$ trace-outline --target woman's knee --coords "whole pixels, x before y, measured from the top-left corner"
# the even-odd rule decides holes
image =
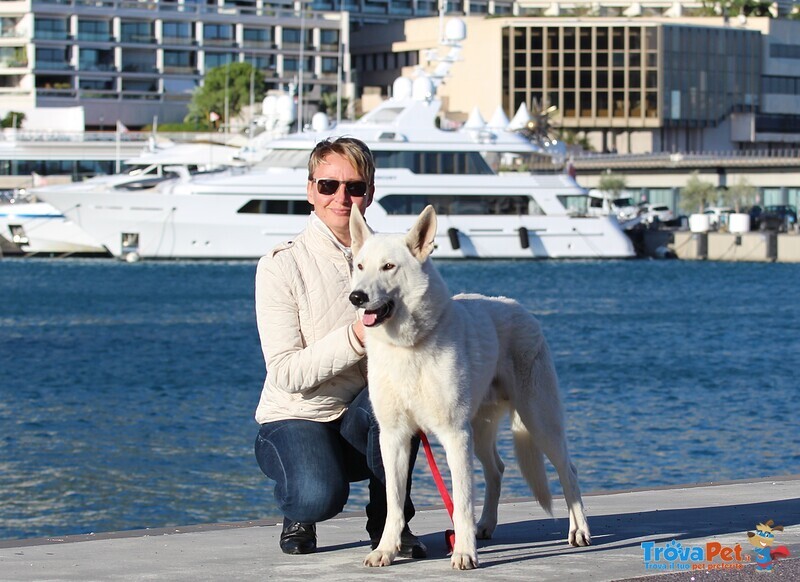
[[[307,479],[300,483],[295,483],[279,497],[276,484],[276,499],[284,515],[295,521],[306,523],[314,523],[324,521],[338,515],[344,508],[349,495],[349,483],[345,480],[317,479]]]

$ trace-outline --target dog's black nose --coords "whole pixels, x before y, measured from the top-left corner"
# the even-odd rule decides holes
[[[354,306],[359,307],[369,301],[367,294],[359,290],[357,290],[352,292],[349,296],[349,300]]]

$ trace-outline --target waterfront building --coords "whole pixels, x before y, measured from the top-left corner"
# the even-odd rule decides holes
[[[0,111],[25,111],[33,108],[83,106],[88,129],[113,130],[118,120],[132,129],[152,123],[157,116],[159,123],[183,121],[192,92],[209,69],[232,62],[250,62],[266,76],[266,89],[286,89],[292,84],[302,89],[302,99],[318,103],[323,93],[337,92],[337,80],[341,74],[344,96],[352,98],[349,59],[349,13],[312,11],[302,0],[283,2],[254,0],[5,0],[0,1]]]
[[[475,105],[487,120],[500,105],[510,119],[522,103],[555,107],[554,125],[584,137],[598,151],[622,153],[763,150],[793,147],[800,142],[800,22],[783,18],[695,17],[664,15],[676,3],[661,3],[665,11],[640,11],[641,17],[612,18],[571,11],[573,3],[558,3],[559,13],[569,17],[464,17],[468,30],[461,54],[463,62],[455,64],[446,83],[439,90],[451,119],[465,120]],[[426,65],[426,54],[436,47],[441,34],[439,18],[426,18],[366,27],[352,41],[353,68],[359,71],[357,91],[387,92],[393,78],[417,64]],[[604,11],[614,7],[603,2]],[[573,5],[589,7],[587,2]]]

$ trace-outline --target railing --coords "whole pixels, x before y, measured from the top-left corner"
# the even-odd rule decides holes
[[[261,8],[254,6],[221,6],[201,4],[183,4],[167,3],[155,1],[107,0],[32,0],[32,6],[34,13],[37,7],[52,6],[62,6],[66,9],[60,12],[69,13],[81,7],[104,8],[109,10],[144,11],[151,13],[155,11],[166,12],[179,12],[189,14],[195,14],[199,16],[208,14],[231,15],[239,17],[250,15],[267,16],[278,18],[300,18],[300,12],[295,10],[265,6]],[[305,21],[325,21],[330,22],[330,13],[321,13],[307,10],[304,15]],[[358,6],[350,2],[346,2],[345,9],[358,10]]]

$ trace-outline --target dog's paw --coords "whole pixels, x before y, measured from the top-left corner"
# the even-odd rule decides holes
[[[591,545],[591,535],[588,529],[575,529],[570,531],[568,540],[570,545],[577,547],[582,547]]]
[[[492,523],[480,521],[476,527],[476,538],[479,539],[486,540],[491,539],[496,528],[496,522]]]
[[[380,549],[376,549],[368,554],[364,561],[364,565],[370,567],[380,567],[392,565],[395,557],[395,553],[382,551]]]
[[[476,555],[472,555],[465,553],[459,553],[453,552],[451,559],[451,564],[453,569],[462,570],[470,570],[478,567],[478,560]]]

